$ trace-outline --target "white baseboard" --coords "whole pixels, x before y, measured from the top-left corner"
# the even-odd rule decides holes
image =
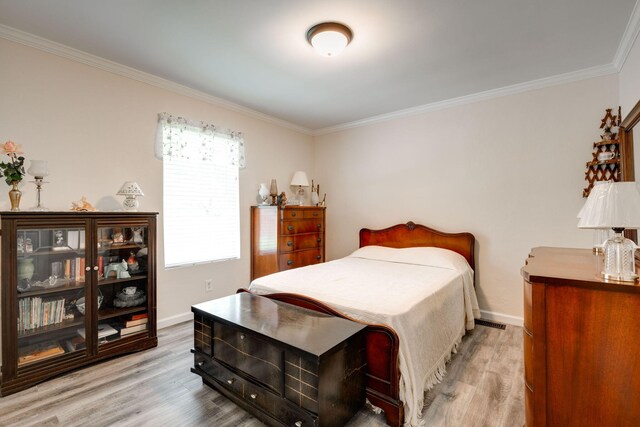
[[[176,324],[188,321],[193,321],[193,312],[186,312],[181,314],[176,315],[166,318],[158,320],[157,328],[160,329],[175,325]]]
[[[516,326],[523,327],[524,320],[522,317],[518,317],[489,311],[484,310],[480,310],[481,312],[481,318],[486,320],[498,322]]]

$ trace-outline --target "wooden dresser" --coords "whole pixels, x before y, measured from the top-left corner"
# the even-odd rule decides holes
[[[540,248],[533,249],[522,271],[524,282],[524,349],[526,426],[640,426],[640,354],[638,347],[640,340],[640,284],[610,283],[598,277],[604,260],[589,249]]]
[[[287,206],[283,208],[276,206],[252,206],[251,211],[251,280],[280,271],[323,262],[325,258],[325,207],[297,206]]]
[[[282,426],[340,426],[346,424],[364,403],[366,363],[364,336],[366,325],[247,293],[240,293],[193,306],[195,326],[195,365],[191,371],[203,377],[204,383],[216,389],[231,400],[269,425]]]

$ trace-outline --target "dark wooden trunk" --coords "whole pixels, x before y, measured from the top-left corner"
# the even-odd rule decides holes
[[[268,424],[280,426],[297,425],[337,426],[346,424],[364,403],[366,362],[364,340],[365,325],[246,293],[235,295],[192,306],[195,317],[194,373],[202,376],[205,382]]]

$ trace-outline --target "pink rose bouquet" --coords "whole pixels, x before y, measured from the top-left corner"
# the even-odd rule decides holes
[[[10,161],[6,163],[1,161],[0,166],[0,170],[5,179],[6,183],[10,185],[15,181],[21,181],[25,175],[24,162],[25,158],[19,155],[24,153],[19,149],[21,149],[20,145],[12,141],[8,141],[0,146],[0,152],[9,156]]]

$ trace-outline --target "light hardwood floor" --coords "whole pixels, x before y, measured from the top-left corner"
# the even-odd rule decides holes
[[[202,384],[200,377],[189,372],[194,360],[189,350],[193,347],[192,324],[189,322],[159,330],[159,346],[155,349],[118,358],[70,373],[16,394],[0,399],[0,426],[147,426],[214,426],[218,427],[263,426],[260,422],[212,389]],[[524,422],[522,339],[522,328],[509,326],[504,331],[483,326],[478,326],[464,338],[459,350],[448,365],[445,379],[426,394],[423,415],[427,426],[522,426]],[[385,426],[383,415],[364,408],[349,422],[349,427],[362,426]]]

